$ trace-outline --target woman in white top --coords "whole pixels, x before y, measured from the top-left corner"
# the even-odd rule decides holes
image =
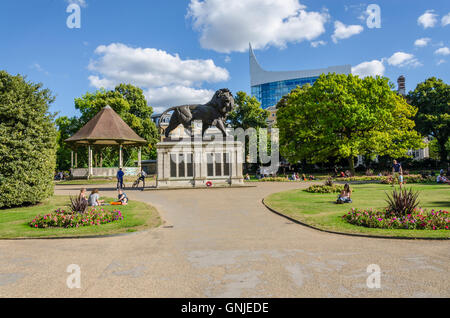
[[[100,196],[99,195],[99,191],[98,189],[94,189],[91,193],[88,200],[88,205],[91,206],[99,206],[103,204],[104,202],[104,200],[99,200]]]

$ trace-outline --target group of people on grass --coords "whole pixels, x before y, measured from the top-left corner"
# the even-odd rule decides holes
[[[99,189],[94,189],[88,197],[87,194],[87,189],[83,187],[80,191],[79,198],[84,201],[88,202],[88,206],[93,206],[93,207],[97,206],[108,205],[127,205],[129,200],[127,196],[123,190],[121,189],[118,190],[118,200],[110,203],[110,204],[104,202],[106,201],[100,199]]]
[[[290,180],[295,181],[303,180],[304,181],[311,180],[315,180],[315,177],[313,175],[309,175],[309,177],[308,177],[304,174],[300,177],[299,173],[295,172],[294,171],[290,178]]]
[[[125,192],[123,191],[124,185],[123,179],[125,174],[121,167],[116,174],[117,180],[118,200],[110,203],[105,203],[105,201],[100,199],[99,189],[93,189],[89,195],[87,195],[87,188],[82,188],[79,194],[79,198],[87,202],[88,206],[93,206],[93,207],[97,206],[108,205],[128,205],[129,200]],[[147,175],[144,170],[140,170],[142,171],[138,174],[139,180],[143,182],[143,187],[145,187],[145,179]]]
[[[404,183],[403,170],[401,163],[397,162],[397,160],[393,160],[392,171],[392,188],[396,179],[398,182],[401,189]],[[352,203],[351,197],[352,191],[348,183],[344,184],[344,190],[338,195],[337,203]],[[445,173],[443,169],[441,169],[439,174],[436,179],[437,183],[450,184],[450,179],[443,174]]]

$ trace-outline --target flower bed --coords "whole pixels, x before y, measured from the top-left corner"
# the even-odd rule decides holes
[[[387,210],[384,211],[380,210],[365,210],[353,209],[345,215],[341,217],[350,224],[372,228],[397,229],[407,229],[430,230],[448,230],[450,225],[450,215],[448,211],[440,210],[434,210],[428,211],[420,209],[416,209],[414,213],[401,216],[397,216]]]
[[[305,191],[311,193],[338,193],[344,190],[344,185],[337,185],[335,184],[331,186],[329,185],[313,185],[304,190]]]
[[[86,226],[106,224],[111,222],[123,220],[123,216],[120,210],[115,210],[111,211],[100,208],[97,209],[93,208],[83,213],[69,213],[62,209],[58,209],[52,213],[37,216],[28,224],[34,228],[48,228],[53,227],[70,228]]]

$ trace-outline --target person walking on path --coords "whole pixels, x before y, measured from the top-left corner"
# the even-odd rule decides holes
[[[138,174],[139,180],[143,182],[142,192],[144,190],[145,186],[145,178],[147,177],[147,173],[143,170],[140,170],[142,171]]]
[[[124,188],[123,181],[124,172],[123,172],[122,168],[119,168],[119,171],[117,173],[117,189],[122,189]]]
[[[392,186],[393,188],[396,179],[398,179],[398,180],[400,187],[401,188],[402,188],[403,182],[403,170],[401,164],[394,159],[393,161],[392,172],[393,177],[392,178]]]

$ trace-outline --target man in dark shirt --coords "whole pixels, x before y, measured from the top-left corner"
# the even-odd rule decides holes
[[[392,181],[392,186],[394,186],[395,180],[396,179],[398,179],[400,187],[401,188],[402,188],[403,182],[403,172],[402,168],[401,163],[399,163],[395,160],[393,160],[392,173],[393,176]]]
[[[117,189],[123,189],[124,185],[123,187],[123,181],[124,171],[123,173],[122,168],[119,168],[119,171],[117,173]]]

